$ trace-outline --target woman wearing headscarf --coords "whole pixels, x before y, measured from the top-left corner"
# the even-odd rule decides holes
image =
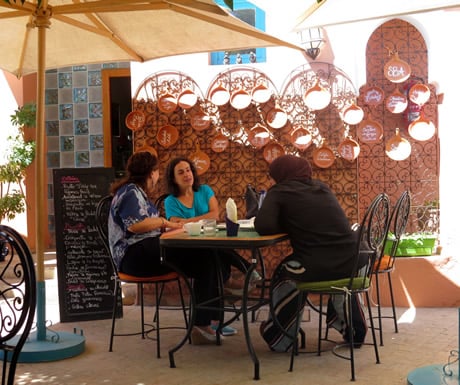
[[[285,155],[275,159],[270,165],[269,174],[275,183],[268,191],[255,220],[255,228],[259,234],[264,235],[279,233],[288,233],[293,252],[282,261],[283,271],[289,278],[304,282],[337,279],[347,277],[350,273],[354,260],[354,256],[356,249],[356,233],[352,230],[349,222],[335,195],[325,183],[311,178],[312,171],[309,163],[306,159],[291,155]]]
[[[296,313],[298,310],[296,285],[292,281],[305,282],[335,280],[348,277],[354,265],[357,246],[357,232],[353,230],[335,195],[326,184],[311,177],[311,166],[306,159],[291,155],[287,155],[276,158],[270,165],[269,174],[275,183],[268,191],[255,220],[255,229],[262,235],[278,233],[288,233],[293,252],[280,263],[271,281],[272,303],[279,322],[290,332],[296,333],[295,328]],[[286,335],[273,320],[271,313],[268,320],[261,325],[261,334],[273,351],[286,351],[293,345],[294,337]],[[327,322],[343,334],[344,338],[348,338],[343,313],[336,310],[343,309],[344,296],[332,296],[328,305]],[[364,320],[360,336],[364,339],[367,328]],[[307,293],[302,293],[301,301],[305,302]],[[355,325],[356,333],[358,321]]]

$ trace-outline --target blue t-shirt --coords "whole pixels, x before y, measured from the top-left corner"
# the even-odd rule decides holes
[[[193,203],[192,207],[186,207],[176,196],[170,195],[166,198],[164,203],[166,216],[168,220],[172,217],[176,217],[188,219],[206,214],[209,212],[209,201],[211,197],[215,195],[212,189],[207,185],[204,184],[199,187],[198,191],[194,192],[194,196]]]
[[[133,233],[128,230],[128,227],[149,217],[158,217],[159,213],[156,207],[141,188],[135,184],[131,183],[119,188],[115,194],[112,201],[108,223],[108,236],[109,244],[113,258],[117,267],[119,268],[123,257],[128,247],[133,244],[150,237],[156,237],[160,235],[160,229],[156,229],[145,233]]]

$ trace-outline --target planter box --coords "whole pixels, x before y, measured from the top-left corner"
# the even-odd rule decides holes
[[[433,254],[435,250],[435,245],[437,237],[435,234],[414,234],[412,235],[403,236],[400,241],[396,252],[396,256],[400,257],[415,256],[429,256]],[[392,243],[391,236],[389,236],[384,249],[385,254],[389,254],[391,250]]]

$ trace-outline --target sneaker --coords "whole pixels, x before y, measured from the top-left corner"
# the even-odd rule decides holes
[[[237,329],[233,328],[229,326],[226,326],[222,328],[221,333],[222,336],[232,336],[237,334]],[[212,324],[211,327],[214,331],[217,331],[218,327],[218,325]]]
[[[262,280],[262,278],[259,273],[255,270],[251,273],[250,282],[250,283],[254,283]]]
[[[194,327],[192,330],[191,337],[191,341],[193,345],[201,345],[212,344],[216,344],[216,335],[208,332],[198,327]]]

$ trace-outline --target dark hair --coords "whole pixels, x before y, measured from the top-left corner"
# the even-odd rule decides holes
[[[194,162],[189,159],[185,157],[178,157],[172,160],[171,160],[167,167],[166,172],[166,179],[167,189],[170,194],[177,197],[180,192],[179,188],[174,179],[174,170],[178,163],[183,162],[187,162],[189,165],[193,175],[194,181],[192,188],[194,192],[199,190],[200,182]]]
[[[128,159],[126,168],[127,174],[125,177],[120,180],[113,183],[109,191],[113,194],[121,187],[124,185],[131,183],[136,184],[146,191],[146,182],[151,173],[159,168],[158,159],[155,155],[145,151],[146,152],[137,152],[131,155]]]

